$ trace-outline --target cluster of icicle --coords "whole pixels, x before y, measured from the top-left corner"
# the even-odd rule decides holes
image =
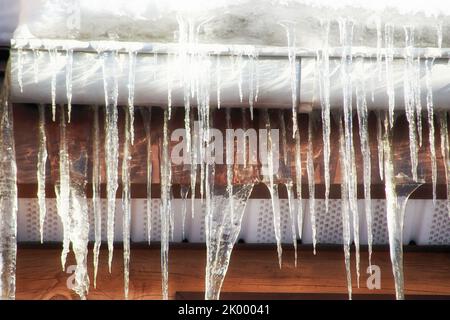
[[[198,49],[200,24],[179,16],[178,51],[172,58],[180,60],[184,76],[182,83],[184,90],[185,124],[190,162],[190,184],[181,188],[183,200],[192,197],[192,215],[194,211],[195,190],[197,183],[206,209],[205,225],[206,233],[207,257],[205,299],[217,299],[228,267],[232,249],[240,231],[243,214],[254,183],[234,184],[238,168],[233,163],[234,154],[227,154],[227,183],[225,187],[215,185],[215,165],[208,160],[208,148],[212,123],[210,100],[211,83],[215,81],[217,89],[217,108],[221,105],[220,59]],[[355,243],[357,280],[359,286],[359,227],[357,201],[357,179],[353,127],[354,110],[353,94],[356,93],[356,109],[363,160],[363,179],[370,265],[372,249],[371,174],[371,159],[368,130],[367,85],[364,81],[364,62],[368,57],[358,56],[354,59],[352,50],[353,22],[342,18],[339,23],[342,52],[340,68],[342,85],[342,107],[332,111],[330,100],[330,52],[328,46],[330,20],[323,23],[323,47],[317,51],[315,77],[321,110],[326,211],[329,206],[330,177],[329,173],[331,120],[338,122],[341,176],[343,239],[349,298],[352,294],[350,267],[350,248],[352,237]],[[404,210],[407,197],[421,183],[418,173],[418,151],[422,144],[420,85],[421,57],[414,54],[414,29],[405,27],[404,82],[405,111],[409,124],[411,161],[411,178],[404,174],[395,174],[392,145],[395,104],[393,74],[394,47],[393,43],[394,25],[377,25],[377,61],[379,81],[386,81],[389,111],[377,113],[377,138],[380,175],[385,182],[390,249],[397,299],[403,299],[402,236]],[[71,244],[77,261],[75,290],[82,298],[86,298],[90,284],[87,272],[88,218],[85,188],[87,180],[71,180],[72,170],[81,170],[72,166],[66,142],[66,123],[70,121],[73,50],[66,49],[67,122],[64,105],[60,111],[60,179],[56,187],[58,210],[64,229],[62,260],[63,269]],[[281,222],[277,178],[282,177],[288,192],[289,212],[292,223],[293,243],[296,249],[297,237],[302,237],[303,214],[301,205],[302,161],[297,116],[298,84],[295,25],[290,22],[281,22],[286,31],[292,95],[292,137],[295,141],[295,173],[281,169],[279,173],[274,172],[272,136],[268,130],[267,170],[263,174],[262,182],[266,184],[270,192],[273,209],[273,220],[280,267],[282,254],[281,241]],[[17,199],[11,110],[5,86],[3,91],[1,109],[1,190],[2,199],[0,211],[2,224],[0,284],[3,297],[14,298],[15,220]],[[106,48],[98,48],[98,57],[102,61],[105,99],[105,147],[107,210],[107,235],[110,273],[113,253],[116,194],[119,185],[118,78],[119,52]],[[172,176],[169,145],[169,128],[172,111],[172,85],[169,73],[167,105],[164,115],[163,131],[160,151],[161,195],[161,258],[163,299],[169,299],[168,264],[169,243],[174,227],[172,204]],[[134,139],[134,88],[137,51],[131,49],[128,53],[129,68],[128,103],[126,108],[122,166],[123,246],[125,297],[128,297],[130,252],[130,148]],[[101,240],[100,171],[100,135],[98,107],[93,107],[93,121],[92,184],[95,240],[94,249],[94,286],[96,281]],[[39,143],[37,173],[40,228],[42,234],[45,218],[45,163],[47,159],[45,128],[45,110],[42,105],[39,109]],[[313,135],[316,116],[311,113],[308,123],[306,166],[314,252],[316,251],[316,220]],[[430,130],[430,148],[433,178],[433,200],[435,197],[436,173],[436,153],[434,139],[434,110],[431,83],[433,58],[425,59],[427,92],[426,108]],[[147,139],[147,230],[149,244],[151,237],[151,193],[152,165],[151,108],[140,108]],[[243,55],[252,63],[248,101],[251,122],[253,118],[253,106],[258,100],[257,48],[246,48],[245,52],[239,52],[234,55],[238,71],[242,73]],[[439,115],[442,155],[445,160],[447,183],[450,167],[449,144],[446,112]],[[280,120],[284,159],[281,168],[287,169],[286,122],[281,111]],[[52,119],[56,121],[56,74],[51,80],[52,100]],[[200,130],[190,130],[194,117],[190,102],[195,99]],[[262,110],[264,124],[267,129],[271,128],[270,118],[267,110]],[[19,54],[18,79],[21,87],[22,72],[20,47]],[[241,103],[244,98],[241,79],[237,85]],[[52,46],[48,51],[53,60],[60,53]],[[226,126],[231,129],[231,115],[227,109]],[[247,110],[242,110],[243,123],[247,122]],[[212,68],[216,68],[216,78],[211,80]],[[438,48],[442,42],[442,36],[438,34]],[[183,211],[183,221],[186,214],[186,202]]]

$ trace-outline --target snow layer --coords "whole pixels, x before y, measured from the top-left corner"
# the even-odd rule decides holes
[[[297,33],[297,47],[317,48],[320,44],[320,22],[325,19],[350,18],[356,22],[354,47],[362,43],[369,46],[376,46],[376,22],[391,23],[398,26],[395,35],[399,45],[404,43],[403,25],[413,25],[418,27],[416,46],[436,46],[436,26],[442,24],[444,34],[448,34],[450,27],[447,17],[450,13],[450,4],[436,0],[426,1],[387,0],[375,1],[351,0],[334,1],[330,0],[233,0],[229,1],[221,0],[212,1],[202,0],[183,1],[179,0],[74,0],[66,1],[44,0],[26,1],[22,0],[20,26],[26,25],[33,36],[40,38],[92,40],[113,39],[152,42],[171,42],[177,39],[178,23],[177,18],[189,19],[199,31],[199,41],[203,43],[240,44],[270,46],[285,46],[285,31],[279,23],[287,20],[295,22]],[[338,44],[339,35],[337,31],[330,34],[330,46]],[[22,28],[15,35],[16,39],[30,36],[21,32]],[[449,40],[444,39],[444,48]]]

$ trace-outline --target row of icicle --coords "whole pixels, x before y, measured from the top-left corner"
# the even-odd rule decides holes
[[[352,53],[353,22],[342,19],[339,23],[342,57],[341,61],[342,107],[338,113],[340,154],[342,170],[343,238],[349,293],[351,298],[350,258],[351,230],[353,226],[357,266],[357,279],[359,284],[359,229],[356,186],[357,181],[353,132],[353,92],[356,92],[356,107],[363,158],[363,170],[365,210],[368,231],[369,261],[372,249],[372,216],[370,205],[371,166],[368,130],[367,89],[366,84],[360,75],[364,73],[364,57],[357,57],[355,64]],[[233,167],[227,168],[227,187],[224,191],[214,184],[214,166],[203,163],[197,173],[197,166],[191,166],[191,191],[200,176],[200,192],[206,207],[206,235],[208,255],[206,286],[206,298],[218,298],[230,253],[226,248],[230,228],[233,234],[238,233],[245,204],[253,185],[233,186]],[[217,104],[220,109],[220,71],[215,79],[211,79],[211,55],[195,50],[199,30],[180,18],[179,53],[175,56],[182,61],[184,78],[185,124],[189,148],[196,148],[196,139],[202,142],[198,152],[191,152],[192,162],[198,163],[197,155],[204,159],[212,123],[209,97],[211,81],[217,81]],[[392,148],[389,137],[394,124],[395,96],[392,67],[394,56],[393,38],[394,26],[386,24],[384,29],[385,53],[382,57],[382,27],[377,25],[377,68],[381,79],[384,70],[389,105],[388,112],[378,113],[378,153],[380,164],[380,175],[386,182],[389,234],[396,286],[397,298],[402,298],[401,244],[394,241],[401,235],[402,223],[397,219],[402,216],[399,207],[393,166],[390,155]],[[64,138],[66,122],[63,110],[60,116],[60,180],[57,187],[58,211],[64,226],[64,234],[62,262],[63,266],[71,242],[77,258],[77,292],[83,298],[87,295],[89,284],[86,271],[87,242],[86,225],[86,199],[81,188],[70,181],[70,159]],[[112,259],[114,234],[115,197],[118,186],[119,154],[118,111],[118,51],[99,51],[103,69],[105,100],[105,149],[107,200],[107,233],[110,271]],[[421,57],[414,56],[414,29],[407,27],[405,31],[405,75],[404,83],[405,109],[409,125],[412,181],[418,183],[418,151],[422,143],[420,76]],[[331,113],[330,96],[330,59],[328,45],[330,22],[323,22],[323,47],[317,52],[315,77],[321,109],[325,182],[325,204],[328,211],[330,182],[329,174]],[[172,88],[169,75],[168,92],[168,107],[164,115],[161,172],[161,216],[162,226],[161,249],[161,263],[163,271],[163,297],[168,299],[168,253],[169,235],[173,228],[173,213],[171,209],[171,168],[168,156],[168,122],[171,118]],[[129,148],[134,139],[134,88],[137,51],[129,51],[128,100],[124,149],[125,160],[122,164],[122,173],[124,220],[124,235],[125,295],[128,295],[130,203],[129,182]],[[298,102],[295,41],[295,31],[289,23],[282,23],[287,32],[289,65],[291,78],[293,121],[293,135],[296,145],[295,161],[297,174],[288,178],[286,184],[290,206],[290,215],[292,222],[296,211],[300,238],[303,212],[300,205],[294,206],[294,185],[301,186],[302,162],[300,152],[300,138],[296,114]],[[98,269],[98,255],[101,239],[99,194],[100,176],[98,112],[95,108],[94,116],[93,181],[93,197],[95,224],[94,266]],[[313,117],[309,118],[308,127],[306,167],[314,250],[316,246],[316,236],[313,137]],[[45,211],[45,163],[47,156],[45,147],[44,107],[40,107],[38,182],[38,196],[40,215],[40,228],[42,233]],[[269,143],[269,172],[263,179],[269,188],[272,200],[274,228],[281,267],[281,236],[278,186],[275,182],[271,152],[272,143]],[[148,188],[147,220],[149,241],[151,224],[150,216],[151,178],[152,174],[150,128],[151,112],[145,107],[142,111],[147,139],[147,168]],[[426,59],[427,112],[430,132],[434,133],[434,111],[431,82],[433,58]],[[448,177],[449,151],[447,131],[447,115],[438,117],[441,128],[441,150]],[[253,106],[258,100],[258,71],[255,63],[251,71],[249,97],[250,119],[253,119]],[[73,52],[70,48],[67,52],[66,83],[69,123],[72,97],[72,72]],[[430,134],[430,152],[432,161],[433,195],[435,200],[436,170],[436,157],[434,134]],[[199,137],[192,127],[191,99],[196,101],[200,126]],[[56,70],[51,80],[53,120],[56,113]],[[18,75],[20,88],[22,80],[21,52],[19,48]],[[258,56],[255,48],[247,57],[254,63]],[[228,199],[227,210],[220,210],[222,197]],[[51,59],[56,59],[58,51],[52,47],[49,51]],[[267,111],[263,111],[266,127],[271,128]],[[243,102],[241,79],[238,84],[240,98]],[[188,187],[183,187],[183,197],[188,198]],[[297,187],[297,199],[301,199],[301,188]],[[293,225],[293,241],[295,246],[296,229]],[[438,48],[443,41],[438,32]],[[286,134],[282,127],[282,141]],[[220,58],[215,65],[220,69]]]

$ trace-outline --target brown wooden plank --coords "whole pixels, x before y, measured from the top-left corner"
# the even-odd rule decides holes
[[[14,104],[14,114],[18,179],[19,184],[32,184],[36,182],[37,140],[38,113],[35,105]],[[87,106],[73,106],[71,123],[67,127],[68,146],[71,159],[78,159],[81,152],[87,152],[88,170],[86,174],[90,181],[92,167],[91,162],[92,143],[91,139],[92,127],[92,111]],[[137,111],[135,126],[135,142],[131,149],[131,183],[141,184],[146,182],[146,139],[141,116]],[[402,167],[406,174],[409,174],[409,145],[408,126],[405,116],[401,115],[397,118],[394,133],[394,158],[396,167]],[[58,151],[59,135],[58,122],[51,121],[50,107],[47,107],[47,144],[49,156],[47,175],[47,182],[54,183],[58,181],[58,164],[59,158]],[[161,141],[162,123],[162,108],[154,108],[152,120],[153,183],[159,183],[159,154]],[[320,184],[324,183],[323,147],[321,126],[319,120],[314,131],[313,143],[314,151],[315,183]],[[426,182],[431,184],[431,164],[428,137],[427,119],[423,119],[424,126],[423,145],[419,151],[419,170],[424,176]],[[369,124],[372,171],[372,182],[377,185],[382,183],[379,176],[376,136],[376,118],[372,112],[369,117]],[[331,137],[331,183],[340,184],[338,138],[337,124],[332,120]],[[301,137],[302,173],[303,184],[307,182],[306,167],[307,139],[307,130],[308,114],[299,114],[299,128]],[[287,123],[288,151],[289,159],[286,170],[291,176],[295,176],[295,167],[293,159],[294,142],[292,138],[292,123]],[[357,121],[354,121],[355,152],[358,175],[358,183],[362,184],[362,159],[357,128]],[[173,183],[189,184],[189,172],[182,166],[173,166]],[[259,165],[249,166],[244,175],[241,167],[236,168],[239,172],[240,179],[254,180],[261,181]],[[182,108],[174,108],[172,117],[169,130],[184,128],[184,113]],[[445,184],[445,173],[441,153],[437,152],[437,178],[439,184]],[[223,131],[225,123],[224,110],[219,110],[214,113],[214,127]],[[226,184],[226,165],[216,165],[216,184]],[[255,109],[255,117],[253,121],[246,124],[246,128],[251,127],[257,130],[266,127],[259,116],[259,111]],[[233,128],[242,128],[240,109],[232,109],[232,116]],[[119,124],[120,144],[123,144],[123,108],[119,108]],[[275,129],[279,128],[278,114],[276,110],[270,111],[272,127]],[[438,127],[436,133],[436,148],[439,152],[440,141],[440,135]],[[281,173],[278,179],[280,183],[286,180],[288,173]],[[105,181],[105,164],[102,160],[102,180]],[[100,158],[104,158],[102,147]],[[171,148],[178,142],[172,142]],[[291,119],[286,114],[285,119]]]
[[[232,255],[230,267],[223,288],[223,292],[256,293],[303,293],[307,294],[322,293],[345,295],[347,293],[342,249],[320,249],[315,257],[309,248],[300,247],[298,268],[294,267],[293,252],[287,245],[284,252],[283,269],[278,268],[275,246],[254,247],[246,245],[238,245]],[[18,252],[17,269],[17,299],[77,299],[67,287],[66,283],[70,275],[60,270],[60,249],[21,248]],[[405,251],[405,282],[407,295],[450,295],[450,252],[425,252]],[[169,265],[169,298],[175,298],[177,292],[204,292],[205,248],[181,244],[170,250]],[[160,256],[159,248],[153,246],[149,248],[140,247],[132,248],[131,255],[130,299],[161,299]],[[122,253],[118,244],[114,257],[112,274],[108,274],[107,261],[107,251],[104,246],[101,253],[97,290],[92,287],[88,299],[123,299]],[[381,290],[370,290],[366,289],[367,252],[363,251],[361,259],[361,288],[357,289],[354,282],[354,294],[394,294],[394,285],[388,251],[375,251],[372,262],[381,268]],[[92,256],[89,255],[89,272],[92,280]],[[352,277],[355,283],[355,264],[353,260],[352,265]],[[68,266],[74,264],[74,260],[71,256],[68,261]]]

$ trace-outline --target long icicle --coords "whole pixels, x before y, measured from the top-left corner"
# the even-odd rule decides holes
[[[295,137],[295,160],[296,180],[296,184],[297,206],[297,222],[299,238],[302,239],[303,223],[303,216],[302,193],[302,170],[301,153],[301,149],[300,130],[297,130]],[[297,119],[294,120],[298,123]]]
[[[417,180],[418,154],[418,150],[416,118],[416,107],[414,101],[415,96],[414,94],[412,82],[415,78],[414,76],[413,59],[414,29],[405,27],[405,40],[406,44],[404,68],[404,91],[405,111],[409,127],[409,131],[411,167],[412,176],[414,180]]]
[[[147,238],[149,246],[151,242],[152,220],[152,175],[153,171],[152,156],[152,138],[151,131],[152,111],[152,107],[142,108],[140,110],[144,126],[146,136],[147,162],[146,166],[147,170],[147,174],[146,201],[146,215],[147,233]]]
[[[16,241],[17,233],[17,173],[14,136],[12,105],[9,100],[10,80],[10,67],[8,64],[3,88],[0,88],[0,122],[1,126],[0,137],[1,158],[0,165],[0,194],[2,195],[0,203],[0,234],[0,299],[7,299],[11,300],[15,299],[16,285],[16,265],[17,245]]]
[[[386,203],[387,209],[387,217],[389,232],[390,253],[395,281],[396,293],[397,299],[402,298],[403,279],[401,275],[398,271],[398,266],[403,262],[398,260],[402,255],[398,255],[398,251],[402,251],[402,240],[395,236],[396,234],[395,230],[399,228],[396,223],[397,221],[396,217],[397,213],[397,197],[395,187],[395,183],[394,170],[392,156],[392,130],[385,115],[383,122],[384,129],[383,140],[383,145],[385,161],[385,166],[384,170],[385,174]]]
[[[123,249],[124,271],[124,289],[125,299],[128,299],[129,287],[129,274],[130,252],[130,237],[131,215],[131,203],[130,180],[130,162],[131,156],[130,152],[131,136],[131,110],[127,109],[125,112],[125,130],[124,135],[125,139],[123,145],[122,168],[122,189],[123,225]]]
[[[425,62],[426,72],[425,76],[427,92],[426,98],[427,104],[428,123],[429,129],[429,138],[430,152],[432,175],[433,201],[435,204],[436,198],[436,192],[437,170],[436,158],[435,141],[435,137],[434,114],[433,95],[432,80],[432,71],[434,59],[427,59]]]
[[[253,188],[253,184],[244,184],[242,185],[236,185],[231,196],[233,197],[233,208],[230,207],[228,191],[224,190],[223,194],[213,194],[212,201],[213,201],[211,218],[206,221],[208,239],[207,244],[207,258],[205,299],[211,300],[212,299],[219,300],[221,289],[229,264],[233,248],[241,229],[243,217],[248,200]],[[234,212],[232,217],[230,210]],[[220,191],[224,189],[218,188]]]
[[[344,252],[346,273],[348,294],[350,299],[352,299],[352,290],[351,267],[351,256],[350,247],[351,243],[350,218],[349,195],[348,190],[348,186],[349,180],[346,172],[347,168],[346,164],[345,164],[348,160],[346,152],[345,139],[345,135],[341,117],[339,114],[339,143],[340,147],[339,150],[340,156],[341,178],[341,196],[342,208],[341,212],[342,216],[343,236]]]
[[[365,210],[367,229],[369,260],[369,267],[371,267],[372,247],[373,238],[372,227],[371,196],[371,153],[369,140],[368,123],[368,114],[366,96],[365,82],[364,78],[365,72],[364,63],[364,59],[362,56],[357,63],[359,73],[356,85],[357,109],[358,118],[361,153],[363,156],[363,174],[364,188]]]
[[[66,50],[66,94],[67,98],[68,114],[68,123],[72,122],[71,121],[72,99],[72,86],[73,79],[72,81],[73,75],[73,50],[74,49],[70,48]]]
[[[284,184],[286,188],[288,197],[289,217],[291,224],[291,228],[292,238],[294,250],[295,266],[297,266],[297,241],[295,219],[295,210],[296,210],[294,202],[294,190],[293,188],[294,182],[292,178],[292,174],[290,168],[290,154],[288,149],[286,125],[285,120],[284,111],[280,109],[278,114],[281,131],[283,152],[283,157],[282,168],[283,176],[282,178],[286,180]]]
[[[194,130],[191,130],[191,155],[190,159],[191,163],[190,173],[191,195],[191,215],[193,219],[195,215],[195,201],[196,191],[197,173],[198,169],[197,166],[199,147],[198,126],[194,126]],[[191,113],[191,123],[195,122],[194,121],[194,113]]]
[[[59,190],[56,190],[57,198],[57,211],[63,226],[63,248],[61,256],[62,269],[65,270],[66,259],[70,249],[70,207],[70,166],[66,135],[65,109],[62,104],[60,112],[60,120],[59,127],[60,131],[59,140]]]
[[[118,98],[117,57],[117,52],[105,52],[101,53],[105,96],[105,152],[107,195],[107,236],[109,256],[108,262],[110,274],[112,270],[112,265],[114,242],[115,211],[116,201],[116,194],[118,186],[118,158],[119,154],[118,150],[119,146],[118,125],[118,112],[117,108]]]
[[[130,141],[133,146],[134,143],[134,117],[135,119],[134,112],[135,91],[136,69],[137,51],[131,49],[128,53],[129,64],[128,69],[129,67],[128,82],[128,111],[130,118]]]
[[[394,47],[394,31],[395,29],[393,25],[389,24],[385,24],[385,59],[386,81],[389,110],[389,121],[392,128],[394,121],[395,97],[394,81],[393,74]]]
[[[85,192],[87,180],[87,166],[88,168],[87,153],[84,149],[80,153],[77,158],[81,161],[69,162],[69,168],[71,176],[70,183],[70,204],[69,208],[70,240],[76,263],[75,276],[75,283],[73,290],[79,295],[82,300],[86,300],[90,284],[87,265],[89,236],[89,219],[86,192]],[[64,114],[64,108],[61,113]],[[61,118],[64,122],[64,117]]]
[[[382,139],[383,139],[383,131],[382,116],[379,110],[376,112],[377,126],[377,143],[378,163],[380,179],[383,181],[384,179],[384,155]]]
[[[328,212],[329,206],[330,175],[330,132],[331,128],[330,119],[330,81],[329,58],[329,51],[328,47],[330,27],[330,21],[326,21],[322,27],[324,31],[322,50],[317,54],[317,58],[319,67],[319,85],[322,119],[323,141],[324,169],[325,191],[325,204],[326,212]]]
[[[48,49],[48,53],[50,58],[51,68],[51,92],[52,112],[52,120],[55,121],[56,119],[56,88],[57,62],[58,53],[56,48],[50,47]]]
[[[383,143],[385,159],[385,188],[387,208],[387,222],[389,239],[390,255],[392,265],[392,269],[395,281],[395,291],[397,300],[404,300],[404,282],[403,259],[403,229],[406,204],[409,197],[422,183],[409,178],[403,172],[395,175],[393,159],[392,132],[387,118],[385,116],[384,123],[384,130]]]
[[[449,173],[450,167],[450,149],[448,131],[448,127],[447,112],[442,110],[439,114],[440,131],[441,141],[441,152],[444,164],[447,193],[447,209],[450,217],[450,171]]]
[[[355,155],[353,137],[353,123],[352,100],[352,75],[351,71],[352,63],[352,52],[353,32],[354,22],[344,19],[339,20],[340,36],[340,41],[343,48],[341,63],[341,74],[343,93],[344,129],[347,160],[345,163],[347,169],[346,174],[350,180],[348,184],[349,204],[353,219],[353,230],[356,258],[357,283],[359,288],[360,270],[360,256],[359,233],[359,214],[357,204],[357,176],[355,160]]]
[[[298,83],[297,74],[296,46],[296,35],[295,22],[287,21],[279,24],[285,28],[288,46],[289,71],[290,71],[291,96],[292,106],[293,132],[293,136],[294,138],[298,128],[296,119],[297,117],[297,87]]]
[[[423,135],[422,114],[421,91],[421,59],[419,55],[415,60],[414,65],[413,85],[413,89],[415,106],[416,114],[417,129],[418,141],[419,147],[422,147],[423,141]]]
[[[188,185],[181,185],[180,188],[180,192],[182,204],[181,214],[182,226],[182,240],[186,240],[186,224],[187,204],[187,200],[189,192],[190,186]]]
[[[313,251],[314,255],[316,254],[317,234],[316,218],[315,197],[315,188],[314,165],[314,156],[313,151],[314,153],[313,140],[313,121],[311,113],[308,120],[308,138],[307,161],[307,173],[308,179],[309,201],[310,220],[311,218],[312,233]]]
[[[232,148],[227,148],[226,153],[226,172],[227,188],[227,192],[229,203],[229,210],[232,220],[234,219],[234,215],[233,192],[233,186],[234,172],[233,168],[234,160],[234,143]],[[231,116],[231,108],[226,108],[226,128],[230,130],[232,129]]]
[[[267,151],[267,173],[264,178],[268,180],[266,184],[268,187],[271,197],[273,216],[274,231],[277,244],[278,261],[280,269],[282,265],[282,256],[281,233],[281,225],[280,208],[278,186],[274,180],[275,171],[274,173],[274,159],[278,159],[278,157],[274,157],[274,149],[275,145],[273,141],[271,125],[269,114],[267,109],[263,109],[263,119],[266,131],[266,136],[262,137],[265,139],[266,145],[265,151]]]
[[[168,300],[168,279],[169,275],[168,266],[169,237],[170,233],[170,223],[171,201],[171,163],[169,155],[169,131],[168,127],[169,111],[165,109],[164,114],[163,135],[161,161],[161,208],[160,212],[161,216],[161,261],[162,283],[162,295],[164,300]]]
[[[292,238],[294,250],[294,263],[296,268],[297,266],[298,259],[297,246],[297,238],[296,231],[295,218],[295,214],[296,208],[294,203],[295,199],[294,195],[293,182],[294,181],[290,180],[284,184],[286,187],[288,198],[289,214],[291,225]]]
[[[101,183],[100,152],[100,139],[99,116],[99,106],[93,106],[93,137],[92,162],[93,166],[92,171],[92,202],[94,217],[94,225],[95,241],[93,251],[94,277],[94,286],[96,289],[97,281],[99,253],[102,239],[102,213],[101,208],[100,187]]]
[[[47,144],[46,134],[45,123],[45,105],[41,104],[39,106],[39,127],[38,140],[39,146],[38,153],[37,174],[38,190],[37,195],[38,199],[40,223],[40,238],[42,244],[44,240],[44,225],[46,213],[46,194],[45,190],[46,174],[46,164],[48,156],[46,142]]]

